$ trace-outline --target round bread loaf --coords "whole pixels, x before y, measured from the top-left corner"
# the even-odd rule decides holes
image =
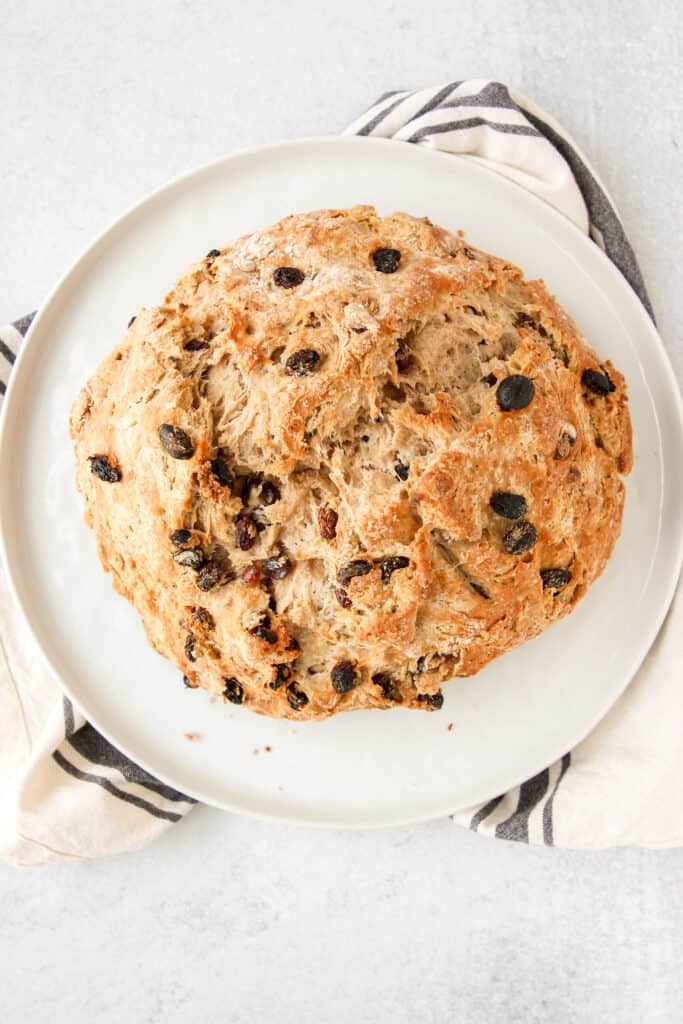
[[[159,307],[139,311],[115,351],[101,365],[74,403],[70,422],[87,522],[95,531],[102,564],[142,618],[151,644],[178,666],[187,683],[274,717],[321,718],[338,711],[397,705],[434,711],[442,705],[442,681],[473,674],[494,658],[536,635],[571,610],[606,564],[620,529],[624,492],[621,477],[631,468],[631,434],[624,380],[610,363],[601,362],[539,280],[525,282],[518,267],[478,250],[428,221],[399,213],[383,219],[369,206],[293,215],[192,263]]]

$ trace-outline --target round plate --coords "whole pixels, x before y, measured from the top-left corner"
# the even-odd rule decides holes
[[[492,797],[531,776],[566,752],[594,726],[628,684],[656,634],[672,595],[681,562],[682,421],[678,389],[658,335],[629,286],[596,246],[546,204],[473,161],[406,144],[355,138],[325,138],[284,143],[239,153],[184,176],[136,206],[103,234],[57,285],[33,325],[15,369],[5,405],[0,461],[0,511],[3,551],[15,595],[57,680],[97,728],[136,761],[183,792],[225,808],[294,822],[363,826],[399,823],[440,816]],[[446,684],[444,710],[429,714],[402,710],[354,712],[315,724],[270,720],[183,688],[180,672],[148,648],[138,615],[113,590],[97,559],[94,537],[83,524],[67,424],[71,401],[141,305],[157,305],[184,267],[210,249],[296,211],[374,203],[382,214],[400,209],[465,233],[472,243],[520,265],[528,277],[543,277],[602,359],[611,358],[628,380],[637,457],[629,482],[622,534],[608,567],[572,615],[472,678]],[[183,736],[190,731],[200,735],[193,744]]]

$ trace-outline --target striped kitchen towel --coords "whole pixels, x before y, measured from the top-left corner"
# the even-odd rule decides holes
[[[0,656],[0,854],[19,863],[37,863],[52,857],[84,858],[140,848],[188,811],[193,801],[151,777],[103,739],[60,693],[39,658],[27,630],[11,603],[0,573],[0,609],[2,628]],[[522,842],[593,849],[629,843],[658,847],[683,843],[683,804],[678,787],[683,773],[683,745],[680,741],[683,705],[679,674],[683,620],[683,603],[678,596],[656,641],[633,683],[599,726],[576,749],[511,792],[452,816],[456,822],[483,834]],[[557,208],[597,242],[628,280],[651,316],[651,308],[638,265],[610,197],[586,159],[560,125],[528,100],[500,83],[471,79],[417,92],[392,92],[385,95],[345,131],[363,136],[381,136],[440,149],[484,163]],[[4,394],[11,363],[31,320],[30,316],[0,330],[0,394]]]
[[[136,849],[148,844],[189,810],[195,801],[152,777],[111,745],[79,713],[59,689],[45,665],[9,592],[4,575],[0,570],[0,856],[19,864],[32,865],[51,859],[83,859]],[[32,315],[0,330],[0,361],[3,365],[0,388],[4,394],[8,368],[31,321]]]

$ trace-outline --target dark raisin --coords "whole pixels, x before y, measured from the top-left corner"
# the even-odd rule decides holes
[[[365,434],[361,436],[361,440],[364,442],[368,442],[370,439],[369,435]]]
[[[300,349],[292,354],[286,361],[285,368],[285,373],[290,376],[304,376],[314,372],[319,364],[320,356],[317,351],[310,349]]]
[[[539,571],[542,581],[543,589],[551,589],[557,593],[569,583],[572,577],[570,572],[563,568],[552,568]]]
[[[269,506],[280,500],[281,496],[278,487],[270,481],[266,480],[262,485],[260,491],[260,495],[261,501],[264,505]]]
[[[197,688],[197,684],[191,682],[187,675],[183,675],[183,683],[186,688]]]
[[[607,373],[602,373],[589,368],[583,371],[581,379],[583,385],[590,391],[599,396],[604,396],[616,390],[615,386]]]
[[[256,521],[254,517],[250,512],[238,518],[235,524],[235,541],[238,547],[242,550],[249,550],[254,544],[258,535],[258,530]]]
[[[292,672],[290,666],[286,664],[277,664],[272,666],[274,670],[274,675],[269,684],[270,688],[277,690],[282,685],[290,680],[292,676]]]
[[[528,551],[533,548],[536,542],[537,536],[536,530],[532,523],[523,519],[508,528],[503,537],[503,546],[506,552],[510,554],[520,554]]]
[[[248,585],[252,585],[258,583],[260,578],[260,567],[255,563],[251,563],[246,566],[241,575],[241,578],[244,583]]]
[[[108,457],[104,455],[97,455],[89,458],[91,466],[91,472],[101,480],[110,483],[119,482],[121,478],[121,473],[119,469],[111,464]]]
[[[234,477],[225,460],[221,457],[210,460],[210,469],[212,475],[222,487],[227,487],[232,491],[234,484]]]
[[[244,690],[242,685],[235,677],[227,677],[223,679],[225,686],[221,694],[230,702],[236,704],[242,704],[244,699]]]
[[[130,328],[135,321],[136,319],[136,315],[134,315],[129,319],[127,327]]]
[[[308,704],[309,699],[305,692],[300,689],[295,683],[290,683],[286,691],[287,702],[293,710],[299,710]]]
[[[304,273],[300,269],[293,267],[278,267],[273,274],[273,281],[276,286],[286,289],[290,289],[297,286],[302,283],[305,277]]]
[[[341,588],[334,588],[335,596],[338,602],[343,608],[348,609],[352,607],[352,602],[345,590]]]
[[[351,561],[340,568],[337,575],[340,583],[345,587],[352,578],[365,575],[372,570],[372,565],[369,561],[358,559]]]
[[[400,372],[406,372],[410,367],[413,361],[413,355],[409,349],[405,339],[399,339],[395,357],[397,368]]]
[[[491,497],[489,503],[492,509],[500,516],[508,519],[515,520],[522,518],[527,513],[527,502],[523,496],[507,492],[495,492]]]
[[[191,662],[196,662],[195,645],[195,635],[190,631],[187,635],[184,646],[184,651],[186,658]]]
[[[215,622],[210,612],[204,607],[199,606],[192,609],[192,620],[206,630],[211,630],[215,628]]]
[[[387,274],[393,273],[397,271],[400,263],[401,255],[399,250],[392,248],[378,248],[372,255],[373,262],[377,271]]]
[[[201,569],[204,564],[204,556],[202,550],[198,547],[188,547],[186,548],[181,548],[173,553],[173,559],[178,564],[196,570]]]
[[[417,700],[425,704],[429,707],[435,710],[438,710],[442,708],[444,700],[443,694],[440,691],[433,694],[418,694]]]
[[[291,560],[284,554],[278,554],[263,561],[260,566],[261,573],[265,578],[279,580],[285,578],[291,570]]]
[[[205,592],[211,590],[221,582],[223,577],[223,572],[220,565],[213,561],[209,561],[199,570],[196,582],[199,589]]]
[[[300,646],[297,640],[292,637],[287,645],[285,649],[289,651],[294,651],[299,652],[293,657],[298,658],[301,652]]]
[[[383,582],[388,582],[393,572],[408,567],[409,563],[409,558],[402,556],[390,556],[381,561],[381,577]]]
[[[185,343],[183,347],[185,351],[193,352],[205,350],[209,348],[209,341],[198,339],[191,339]]]
[[[523,375],[515,374],[507,377],[500,383],[497,389],[496,396],[499,407],[504,411],[522,409],[529,405],[534,396],[535,388],[532,380]]]
[[[277,636],[274,632],[263,625],[259,625],[251,630],[252,635],[260,638],[271,644],[277,644]]]
[[[365,333],[367,332],[367,328],[363,326],[359,326],[357,327],[351,327],[351,331],[354,333],[359,334]]]
[[[489,374],[481,378],[481,383],[483,383],[490,387],[491,387],[497,383],[497,378],[495,374],[489,372]]]
[[[394,471],[397,478],[402,481],[407,481],[409,474],[409,464],[405,464],[399,460],[394,467]]]
[[[333,687],[336,693],[341,694],[347,693],[357,685],[357,674],[352,663],[347,660],[335,664],[331,672],[331,678]]]
[[[214,248],[210,250],[207,254],[205,258],[208,259],[213,259],[219,256],[220,256],[220,250]]]
[[[526,312],[520,311],[514,317],[513,325],[518,328],[523,327],[536,328],[536,321],[528,314]]]
[[[194,451],[194,447],[189,435],[182,430],[170,424],[162,424],[158,430],[158,435],[163,446],[169,455],[175,459],[183,460],[192,458]]]
[[[184,529],[179,529],[170,534],[170,539],[174,546],[179,547],[185,544],[190,540],[192,535],[190,530]]]
[[[382,695],[385,699],[391,700],[396,702],[400,702],[401,698],[395,684],[395,680],[388,673],[380,672],[372,675],[372,682],[381,689]]]
[[[318,512],[318,524],[321,537],[326,540],[333,540],[336,536],[336,529],[338,521],[338,513],[327,505],[321,507]]]
[[[471,250],[465,246],[463,246],[462,250],[461,250],[463,254],[467,259],[471,260],[475,260],[476,258],[475,254]]]

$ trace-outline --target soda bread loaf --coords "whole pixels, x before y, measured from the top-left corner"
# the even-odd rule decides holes
[[[620,530],[624,493],[621,477],[632,466],[631,433],[624,379],[610,363],[601,362],[540,281],[524,281],[519,269],[425,220],[398,213],[383,219],[369,206],[291,216],[192,263],[159,307],[142,310],[77,398],[71,416],[78,484],[103,566],[143,619],[151,645],[177,665],[188,683],[269,716],[318,719],[339,711],[397,705],[432,710],[442,705],[441,683],[454,676],[468,676],[570,612],[606,564]]]

